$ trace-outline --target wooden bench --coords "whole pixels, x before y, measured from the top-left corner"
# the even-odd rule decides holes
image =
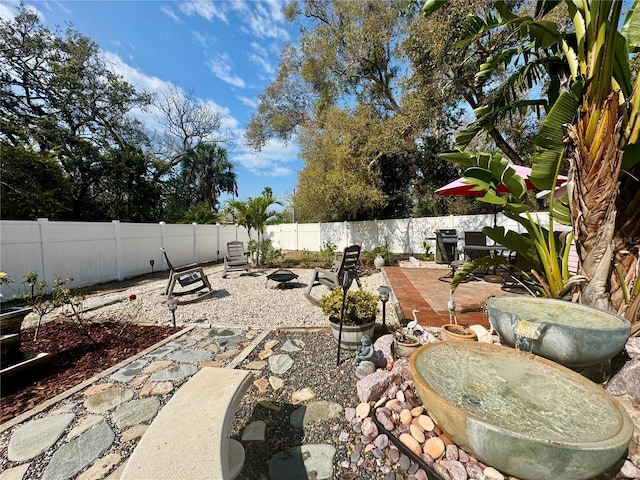
[[[253,381],[252,372],[245,370],[204,367],[182,386],[159,412],[132,453],[120,479],[203,479],[224,480],[236,478],[244,466],[244,449],[240,443],[230,438],[230,432],[236,410],[244,393]]]

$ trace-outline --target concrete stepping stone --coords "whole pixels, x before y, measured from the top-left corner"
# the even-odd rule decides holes
[[[282,351],[290,353],[299,351],[303,349],[305,345],[304,341],[300,339],[287,339],[280,349]]]
[[[112,419],[120,429],[136,425],[147,421],[154,418],[160,408],[160,404],[159,400],[156,396],[152,396],[137,400],[130,401],[119,406],[112,414]]]
[[[258,420],[252,422],[247,425],[243,431],[241,441],[265,441],[266,422],[262,420]]]
[[[133,398],[134,394],[133,390],[122,387],[111,387],[87,398],[84,403],[85,408],[91,413],[98,414],[104,413]]]
[[[71,441],[61,446],[53,455],[43,474],[42,480],[58,480],[70,478],[95,462],[102,454],[108,450],[113,443],[116,436],[108,424],[102,423],[77,437]]]
[[[179,365],[175,365],[155,373],[150,377],[150,381],[179,380],[191,376],[197,372],[198,368],[194,365],[183,364]]]
[[[193,363],[197,363],[211,360],[213,357],[213,352],[207,350],[195,349],[183,349],[175,352],[170,355],[169,358],[175,361]]]
[[[318,401],[316,402],[312,402],[293,411],[290,417],[290,424],[295,428],[300,428],[307,427],[317,422],[330,420],[342,417],[344,409],[341,405],[333,402],[323,401]]]
[[[114,373],[110,378],[111,380],[125,383],[130,381],[137,376],[140,372],[147,364],[147,360],[139,359],[132,362],[126,366],[119,370]]]
[[[285,354],[276,354],[268,358],[269,367],[272,372],[277,375],[281,375],[291,368],[294,363],[294,361],[289,355]]]
[[[165,343],[165,347],[184,348],[193,346],[196,344],[196,340],[190,338],[184,337],[172,341],[166,344]]]
[[[309,444],[288,449],[274,455],[269,462],[268,469],[269,478],[273,480],[296,480],[310,478],[317,480],[331,480],[333,477],[333,461],[335,454],[335,449],[332,445],[320,444]]]
[[[161,358],[169,354],[174,351],[177,347],[176,345],[171,345],[167,344],[156,349],[146,355],[147,357],[154,358],[154,359]]]
[[[45,451],[55,443],[61,437],[68,425],[72,422],[76,415],[72,413],[57,415],[52,415],[26,423],[17,429],[11,437],[8,447],[8,459],[11,461],[17,461],[22,462],[34,458]]]

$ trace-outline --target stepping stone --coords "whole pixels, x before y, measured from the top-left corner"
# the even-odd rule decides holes
[[[130,381],[140,373],[147,363],[147,360],[139,359],[132,362],[126,366],[114,373],[110,378],[112,380],[125,383]]]
[[[324,444],[311,444],[291,448],[280,452],[273,456],[269,462],[268,469],[269,478],[281,480],[296,480],[309,478],[316,480],[329,480],[333,478],[333,461],[335,454],[335,449],[333,446]]]
[[[250,423],[245,428],[242,434],[241,441],[265,441],[266,422],[262,420],[258,420]]]
[[[26,423],[18,428],[11,437],[8,448],[8,460],[13,461],[22,462],[34,458],[45,451],[54,444],[61,437],[68,425],[72,422],[75,416],[72,412],[66,414],[49,416]]]
[[[104,413],[133,398],[134,394],[133,390],[122,387],[112,387],[87,398],[84,403],[85,408],[91,413],[100,414]]]
[[[213,352],[207,350],[189,349],[184,349],[174,352],[168,357],[173,360],[181,362],[196,363],[212,360],[210,359],[213,358]]]
[[[69,440],[83,433],[94,426],[104,421],[104,417],[101,415],[89,415],[80,420],[79,424],[72,429],[68,434],[66,438]]]
[[[167,347],[182,348],[194,346],[197,342],[193,339],[189,338],[180,338],[168,343],[163,347]]]
[[[150,374],[169,367],[174,363],[170,360],[159,360],[152,362],[141,371],[145,374]]]
[[[216,356],[217,360],[227,360],[233,358],[238,355],[241,351],[240,349],[234,348],[229,350],[228,350]]]
[[[160,347],[154,350],[146,355],[147,357],[156,358],[161,358],[169,354],[174,351],[177,347],[176,345],[171,346],[168,344],[165,345]]]
[[[147,382],[141,390],[139,394],[140,397],[151,396],[160,396],[169,393],[173,390],[173,383],[168,381],[164,381],[162,382]]]
[[[292,405],[297,405],[305,402],[315,398],[316,394],[313,390],[307,387],[301,390],[297,391],[292,394],[291,401]]]
[[[268,349],[270,350],[264,349],[266,350],[263,350],[258,353],[258,357],[262,360],[264,360],[274,354],[273,350]]]
[[[70,442],[63,445],[54,453],[45,470],[43,475],[42,480],[66,479],[75,475],[93,463],[112,445],[115,438],[115,434],[107,423],[102,423],[79,436]]]
[[[269,357],[268,360],[269,366],[272,372],[277,375],[281,375],[291,368],[294,362],[294,361],[289,355],[285,354],[278,354]]]
[[[112,414],[112,419],[120,429],[143,423],[154,418],[160,407],[160,403],[157,397],[153,396],[137,400],[130,401],[119,406]]]
[[[319,421],[323,421],[330,420],[342,417],[344,410],[342,406],[334,402],[322,401],[313,402],[305,406],[300,407],[292,412],[290,419],[290,424],[295,428],[300,428],[307,427]]]
[[[146,431],[149,425],[136,425],[123,432],[121,436],[120,442],[125,443],[136,438],[142,437],[142,436]]]
[[[215,328],[208,331],[208,336],[221,346],[235,347],[239,343],[245,338],[245,329]]]
[[[89,396],[93,395],[113,386],[113,384],[111,383],[101,383],[103,384],[92,385],[88,387],[83,392],[85,396]]]
[[[197,372],[198,368],[193,365],[182,364],[180,365],[175,365],[168,368],[155,373],[151,376],[150,381],[180,380],[186,377],[191,376]]]
[[[31,463],[27,463],[11,468],[4,470],[0,475],[0,480],[23,480],[23,479]]]
[[[287,339],[286,341],[281,348],[282,351],[288,352],[290,353],[299,351],[303,349],[305,345],[304,341],[303,341],[299,339]]]
[[[118,465],[122,459],[120,455],[116,453],[112,453],[101,458],[88,469],[80,475],[78,476],[76,480],[94,480],[103,478],[113,467]]]
[[[266,392],[267,388],[268,388],[269,384],[268,380],[264,378],[256,379],[253,383],[256,387],[260,393],[262,393]]]
[[[276,339],[268,341],[265,345],[265,350],[272,350],[279,342],[279,340],[274,340]]]
[[[278,390],[284,386],[285,382],[285,380],[278,377],[272,376],[270,376],[268,380],[270,384],[274,391]]]

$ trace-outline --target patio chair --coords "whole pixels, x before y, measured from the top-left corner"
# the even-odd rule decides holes
[[[358,277],[356,268],[360,254],[360,245],[352,245],[345,248],[344,252],[337,253],[331,268],[329,269],[315,268],[308,288],[304,295],[313,303],[318,303],[311,295],[312,288],[317,284],[323,284],[332,290],[337,287],[341,286],[345,272],[352,271],[356,282],[359,288],[362,288]]]
[[[487,235],[480,231],[464,231],[464,250],[466,259],[470,261],[487,256],[490,256],[491,252],[483,249],[475,249],[472,247],[476,246],[487,247]]]
[[[436,230],[436,253],[437,263],[448,265],[451,269],[450,273],[438,278],[441,280],[448,278],[453,278],[457,268],[461,267],[466,262],[457,259],[457,248],[450,251],[446,248],[443,237],[441,232]]]
[[[181,296],[194,293],[206,288],[210,294],[213,290],[207,277],[204,273],[202,265],[195,263],[175,268],[169,259],[165,249],[160,247],[170,271],[169,281],[164,293],[168,297],[177,296]],[[176,283],[185,288],[195,284],[197,286],[184,291],[174,291]]]
[[[227,243],[227,252],[224,258],[224,267],[223,278],[226,278],[228,272],[237,271],[244,271],[248,272],[250,271],[248,255],[244,250],[244,243],[241,241],[232,241]]]

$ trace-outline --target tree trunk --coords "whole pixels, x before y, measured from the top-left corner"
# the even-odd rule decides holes
[[[621,306],[616,295],[616,304],[612,303],[611,291],[617,291],[620,286],[614,267],[616,247],[614,240],[618,237],[616,230],[616,199],[618,191],[622,152],[619,147],[618,93],[614,92],[607,97],[603,106],[591,106],[588,110],[581,106],[577,123],[568,127],[570,150],[569,159],[570,165],[567,189],[569,197],[576,249],[580,259],[579,273],[585,275],[590,280],[580,291],[580,303],[606,310],[620,311]],[[600,116],[597,131],[591,143],[586,136],[589,122],[599,110]],[[589,105],[588,99],[583,105]]]

